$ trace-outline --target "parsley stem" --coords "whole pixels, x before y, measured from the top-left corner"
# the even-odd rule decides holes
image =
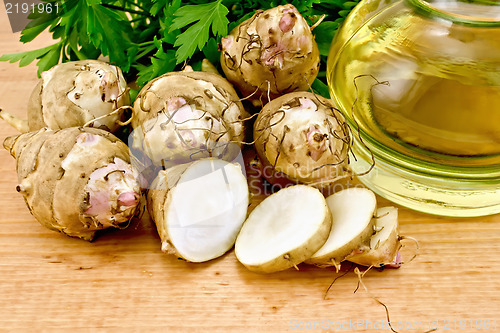
[[[152,46],[146,47],[144,48],[142,52],[136,55],[136,59],[140,59],[144,57],[146,55],[155,50],[156,50],[156,47],[154,45],[150,45]]]
[[[153,45],[154,43],[154,41],[147,41],[143,42],[139,44],[136,44],[142,47],[143,46]]]
[[[148,13],[143,11],[139,11],[131,9],[122,8],[122,7],[109,4],[102,4],[102,6],[112,9],[120,11],[127,12],[131,14],[135,14],[145,16],[151,18],[153,18],[154,17],[148,14]]]

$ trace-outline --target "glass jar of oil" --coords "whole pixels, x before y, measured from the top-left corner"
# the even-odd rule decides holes
[[[362,0],[350,14],[334,40],[328,60],[328,81],[332,99],[347,118],[354,137],[351,166],[362,182],[384,197],[410,208],[434,214],[452,216],[476,216],[500,213],[500,2],[495,0]]]

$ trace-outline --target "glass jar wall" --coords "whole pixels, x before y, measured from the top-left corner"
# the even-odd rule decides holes
[[[355,138],[352,163],[355,173],[362,174],[375,160],[375,168],[359,179],[375,191],[391,200],[417,210],[441,215],[462,216],[486,215],[500,212],[500,7],[479,1],[442,0],[438,1],[402,0],[389,2],[368,11],[368,18],[348,18],[333,43],[328,61],[328,78],[332,99],[347,117]],[[361,1],[351,15],[363,15],[363,6],[372,9],[374,0]]]

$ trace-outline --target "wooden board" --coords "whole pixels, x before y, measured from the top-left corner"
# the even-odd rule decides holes
[[[0,331],[87,331],[99,328],[107,331],[232,332],[363,332],[388,331],[385,309],[370,296],[374,296],[387,305],[394,328],[402,332],[420,332],[438,326],[440,331],[467,332],[500,330],[500,215],[467,219],[437,217],[419,213],[400,207],[401,233],[418,239],[421,248],[415,260],[399,269],[371,270],[364,278],[369,294],[361,288],[355,293],[358,277],[351,271],[336,281],[325,299],[325,292],[334,279],[340,276],[333,270],[300,265],[299,269],[264,276],[251,273],[238,263],[232,251],[220,259],[205,264],[190,264],[161,253],[159,239],[150,221],[135,223],[126,230],[106,232],[92,243],[69,238],[41,227],[29,213],[21,196],[15,191],[16,179],[14,159],[2,148],[0,158]],[[29,95],[36,82],[36,66],[23,67],[1,62],[0,67],[0,107],[23,116]],[[24,46],[18,42],[19,34],[11,33],[5,12],[0,8],[0,53],[17,52],[47,45],[52,41],[47,37]],[[0,140],[17,132],[0,122]],[[415,248],[408,242],[405,252],[407,259]],[[379,198],[379,206],[389,205],[387,201]]]

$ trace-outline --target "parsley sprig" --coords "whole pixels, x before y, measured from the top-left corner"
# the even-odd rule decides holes
[[[42,0],[47,3],[59,3],[59,12],[37,12],[30,14],[31,21],[22,32],[20,42],[29,43],[47,29],[52,35],[54,43],[43,48],[26,52],[1,55],[0,61],[18,62],[21,67],[37,60],[38,74],[61,62],[83,59],[95,59],[106,56],[108,61],[122,68],[128,80],[136,80],[139,87],[161,74],[181,68],[186,63],[199,70],[202,58],[207,58],[217,66],[220,54],[218,47],[219,40],[239,23],[248,18],[258,9],[268,9],[281,4],[292,3],[312,25],[321,15],[326,14],[326,19],[314,29],[324,65],[332,38],[342,21],[358,1],[332,0],[294,0],[290,1],[274,0],[140,0]],[[326,84],[321,79],[315,81],[314,88],[323,94],[327,94]]]

